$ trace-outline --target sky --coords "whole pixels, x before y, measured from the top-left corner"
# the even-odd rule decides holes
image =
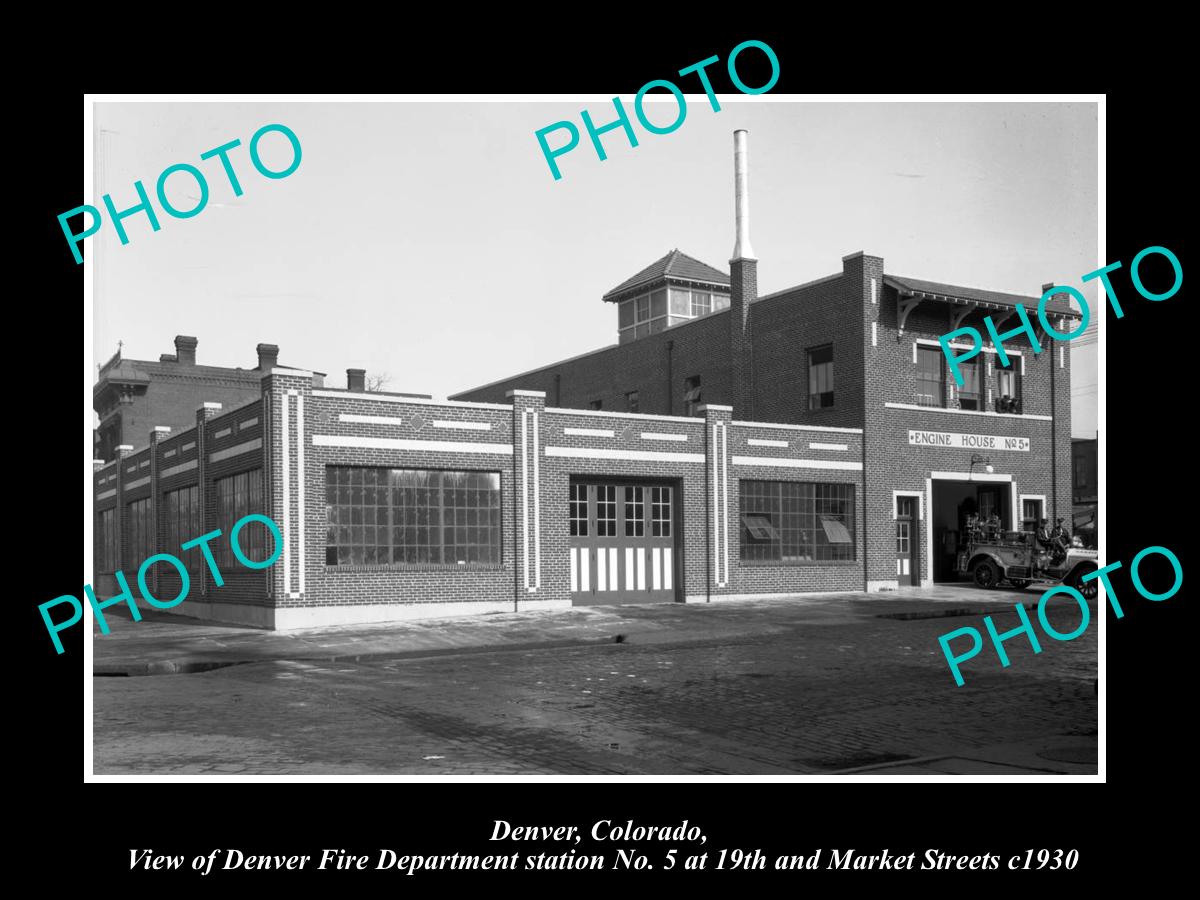
[[[598,127],[616,116],[609,98],[542,102],[98,103],[95,115],[95,206],[109,192],[118,211],[136,204],[135,179],[152,195],[160,172],[174,163],[190,163],[206,174],[209,205],[193,218],[172,219],[155,203],[162,229],[154,233],[143,213],[124,219],[130,242],[121,246],[109,222],[85,246],[96,257],[94,363],[102,364],[121,346],[125,358],[159,359],[179,333],[198,337],[198,363],[254,368],[258,342],[278,344],[280,364],[326,372],[329,386],[344,386],[346,367],[389,376],[387,389],[444,396],[617,342],[616,309],[600,296],[675,247],[726,272],[734,240],[732,132],[748,128],[751,225],[760,296],[841,271],[842,257],[861,250],[883,258],[886,273],[1033,296],[1048,282],[1077,286],[1096,311],[1096,280],[1083,286],[1080,276],[1102,266],[1097,249],[1097,116],[1095,103],[819,103],[721,95],[718,113],[703,95],[688,95],[687,118],[672,134],[652,135],[634,121],[637,148],[618,129],[602,136],[609,159],[598,160],[578,115],[586,107]],[[1072,434],[1096,436],[1095,315],[1087,333],[1072,342]],[[248,156],[249,139],[263,124],[291,127],[302,145],[302,162],[290,177],[272,180],[258,174]],[[564,177],[554,180],[534,136],[538,128],[570,120],[581,130],[581,144],[557,160]],[[217,160],[200,161],[200,154],[235,139],[243,143],[229,154],[245,193],[236,198]],[[181,210],[196,205],[197,187],[186,173],[168,179],[166,196]],[[259,144],[265,165],[282,170],[292,158],[287,140],[275,132]],[[677,114],[674,100],[646,104],[651,121],[667,124]]]

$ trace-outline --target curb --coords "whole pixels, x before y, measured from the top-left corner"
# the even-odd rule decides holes
[[[393,659],[398,660],[422,660],[449,656],[504,652],[519,652],[629,643],[627,635],[617,634],[601,638],[571,639],[503,645],[482,645],[402,651],[385,651],[323,655],[289,655],[222,660],[189,659],[185,658],[137,663],[102,663],[93,665],[93,677],[139,677],[160,675],[193,674],[241,665],[284,661],[330,663]]]
[[[874,616],[880,618],[900,620],[911,620],[980,615],[1012,611],[1018,605],[1022,606],[1027,610],[1036,610],[1038,602],[1030,602],[1003,606],[967,607],[954,607],[942,610],[931,610],[911,612],[879,613]]]

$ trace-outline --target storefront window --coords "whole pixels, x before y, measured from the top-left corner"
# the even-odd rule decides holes
[[[332,466],[326,468],[327,510],[328,519],[326,565],[499,564],[501,549],[500,475],[496,472],[465,472]]]
[[[746,562],[767,562],[796,563],[855,560],[856,556],[854,537],[855,521],[855,487],[850,484],[760,481],[742,480],[740,484],[741,519],[741,559]]]
[[[240,566],[235,557],[229,537],[238,521],[250,514],[261,514],[263,510],[262,489],[262,469],[255,469],[216,480],[214,484],[218,520],[217,524],[222,533],[222,540],[213,542],[214,557],[220,569],[233,570]],[[262,561],[268,557],[267,527],[258,521],[245,524],[238,533],[238,544],[242,554],[251,560]]]

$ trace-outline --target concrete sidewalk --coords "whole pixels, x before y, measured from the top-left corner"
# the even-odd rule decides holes
[[[1012,612],[1015,603],[1035,604],[1040,594],[1033,591],[982,591],[971,585],[942,585],[877,594],[854,593],[798,596],[784,599],[712,602],[705,604],[660,604],[576,607],[560,610],[437,618],[414,621],[276,632],[220,625],[144,609],[142,622],[110,615],[110,634],[103,635],[93,627],[93,675],[148,675],[199,672],[232,665],[270,660],[336,661],[369,658],[420,658],[454,653],[560,647],[619,641],[638,643],[679,643],[772,633],[800,626],[844,625],[880,617],[905,619]]]

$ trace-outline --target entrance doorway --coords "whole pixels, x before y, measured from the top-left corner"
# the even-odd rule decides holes
[[[895,498],[896,506],[896,561],[898,585],[920,585],[920,538],[919,497],[899,495]]]
[[[985,482],[932,480],[930,515],[933,536],[932,553],[932,577],[935,582],[956,581],[961,579],[955,569],[957,553],[967,532],[968,516],[979,516],[981,521],[994,514],[999,517],[1003,527],[1011,528],[1011,482]]]
[[[679,555],[676,551],[679,527],[677,486],[671,483],[573,479],[569,488],[569,543],[571,598],[574,605],[669,601],[677,599]]]

